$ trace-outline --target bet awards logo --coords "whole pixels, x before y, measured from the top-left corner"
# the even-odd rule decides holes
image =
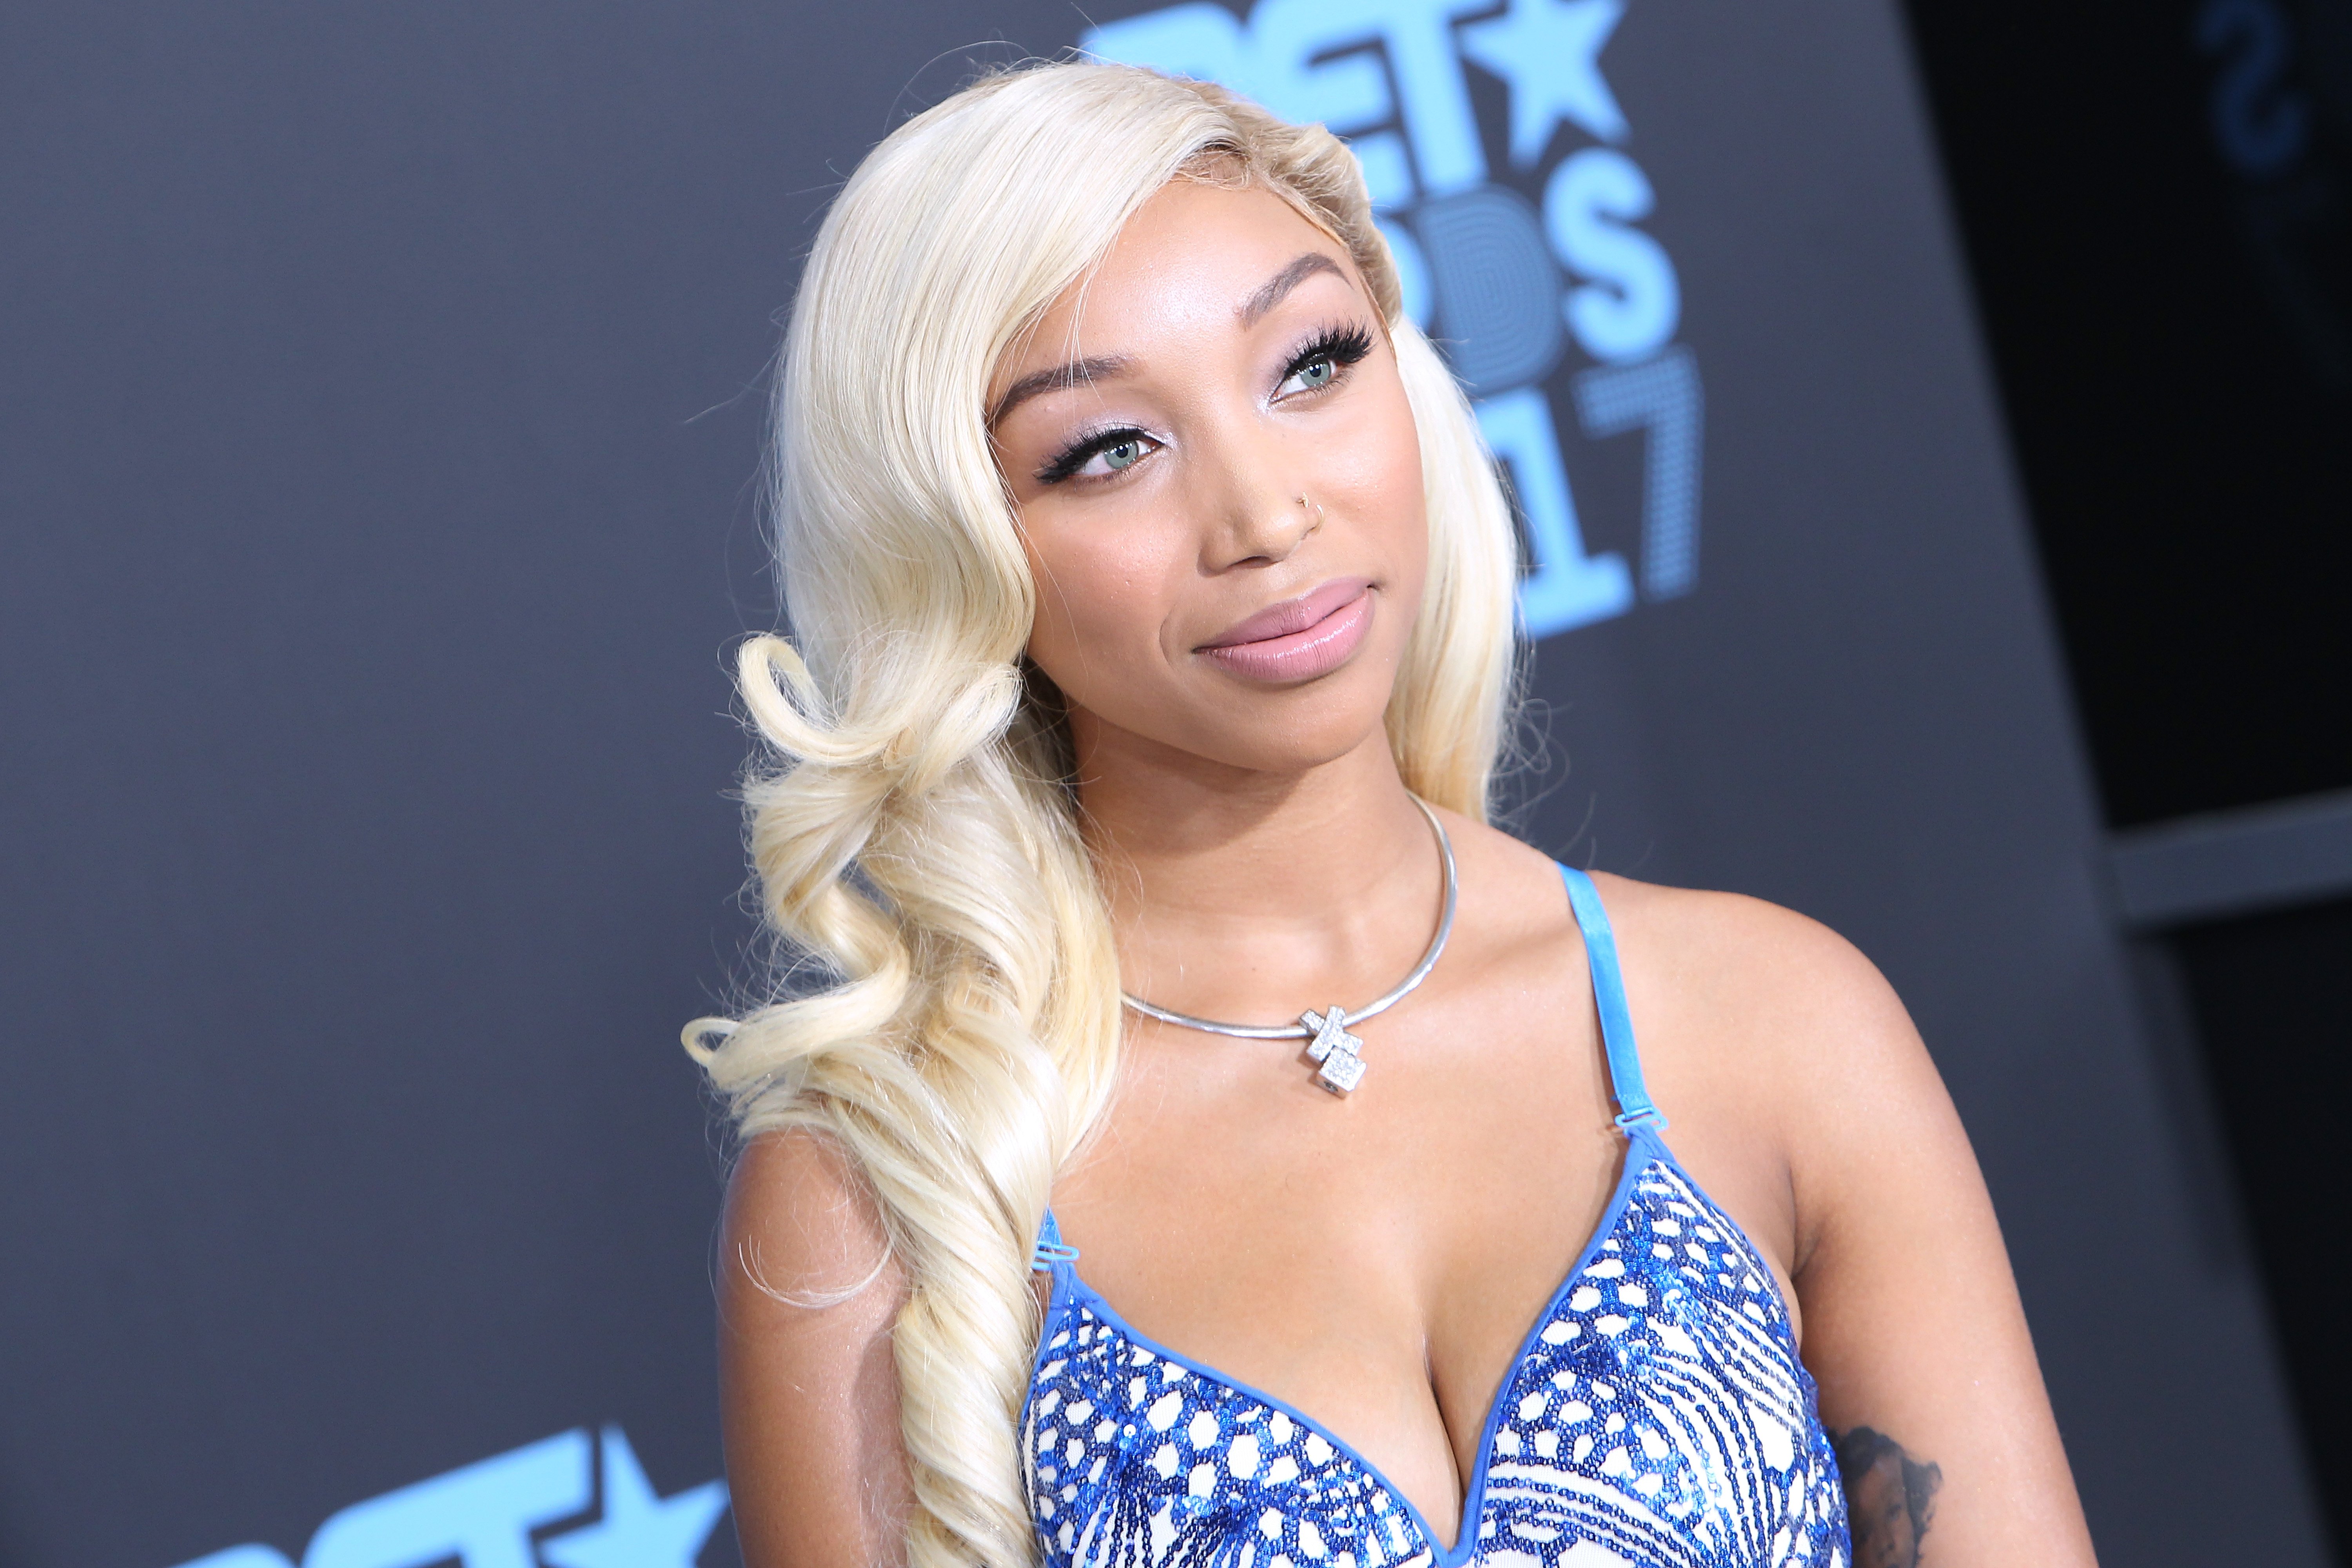
[[[455,1562],[466,1568],[692,1568],[728,1503],[725,1483],[715,1479],[667,1498],[657,1496],[619,1426],[610,1426],[598,1437],[577,1428],[346,1508],[320,1526],[301,1556],[300,1568],[415,1568]],[[292,1560],[273,1547],[250,1543],[210,1554],[182,1568],[294,1568]]]
[[[1624,11],[1617,0],[1258,0],[1244,18],[1210,0],[1192,0],[1090,29],[1079,47],[1100,58],[1224,83],[1293,121],[1319,121],[1348,139],[1361,164],[1400,272],[1408,313],[1438,341],[1475,402],[1486,437],[1511,476],[1533,567],[1520,592],[1528,634],[1538,638],[1628,612],[1637,597],[1664,599],[1691,592],[1698,568],[1702,389],[1694,355],[1674,341],[1681,315],[1678,277],[1665,250],[1637,225],[1655,205],[1650,180],[1622,148],[1632,131],[1601,68],[1600,56]],[[1584,440],[1645,433],[1637,576],[1618,552],[1587,552],[1564,458],[1550,378],[1572,347],[1586,363],[1560,388]],[[1470,90],[1473,66],[1507,92],[1507,169],[1492,171]]]

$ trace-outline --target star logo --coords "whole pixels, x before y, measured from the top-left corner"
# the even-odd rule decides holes
[[[540,1553],[551,1568],[694,1568],[701,1549],[729,1503],[725,1482],[716,1479],[666,1499],[658,1498],[619,1426],[608,1426],[602,1432],[603,1518],[596,1523],[542,1542]]]
[[[1512,0],[1504,15],[1461,29],[1461,52],[1508,83],[1510,110],[1510,154],[1515,163],[1531,164],[1540,158],[1559,121],[1567,119],[1601,141],[1621,142],[1631,130],[1599,68],[1598,57],[1623,14],[1623,0]]]

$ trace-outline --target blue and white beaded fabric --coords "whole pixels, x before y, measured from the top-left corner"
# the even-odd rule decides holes
[[[1843,1489],[1777,1284],[1751,1241],[1677,1165],[1661,1140],[1632,1051],[1612,941],[1595,940],[1598,898],[1567,873],[1586,932],[1627,1142],[1625,1170],[1594,1237],[1530,1330],[1490,1409],[1452,1548],[1370,1463],[1295,1408],[1139,1334],[1080,1278],[1049,1218],[1039,1253],[1054,1281],[1022,1421],[1026,1488],[1045,1563],[1119,1568],[1849,1568]]]

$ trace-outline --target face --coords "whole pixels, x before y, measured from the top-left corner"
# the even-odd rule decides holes
[[[1916,1538],[1899,1454],[1883,1453],[1862,1476],[1847,1485],[1858,1568],[1909,1568],[1917,1563]]]
[[[1058,301],[998,373],[992,426],[1039,592],[1029,655],[1066,697],[1083,777],[1118,765],[1120,754],[1294,773],[1374,743],[1419,601],[1427,561],[1425,520],[1415,426],[1381,320],[1344,248],[1270,193],[1178,181],[1162,189],[1129,222],[1098,270]]]

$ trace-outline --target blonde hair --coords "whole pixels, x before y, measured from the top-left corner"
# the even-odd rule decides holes
[[[1106,253],[1128,219],[1171,178],[1262,184],[1347,247],[1387,322],[1419,433],[1431,542],[1427,587],[1385,718],[1405,784],[1430,801],[1483,820],[1514,669],[1516,552],[1507,506],[1470,410],[1448,372],[1401,309],[1397,279],[1352,155],[1322,127],[1294,127],[1216,87],[1118,66],[1057,62],[986,78],[898,129],[865,159],[831,208],[802,277],[777,392],[773,502],[793,642],[759,636],[739,649],[741,697],[773,761],[748,782],[749,839],[769,927],[783,947],[830,972],[824,988],[779,998],[738,1021],[698,1020],[686,1035],[745,1140],[782,1129],[814,1130],[837,1142],[867,1182],[909,1289],[892,1334],[915,1507],[906,1546],[913,1568],[1034,1560],[1016,1427],[1038,1325],[1028,1266],[1054,1174],[1095,1123],[1109,1096],[1121,1032],[1118,978],[1108,910],[1077,826],[1062,732],[1023,678],[1035,594],[984,422],[992,379],[1015,341]]]

